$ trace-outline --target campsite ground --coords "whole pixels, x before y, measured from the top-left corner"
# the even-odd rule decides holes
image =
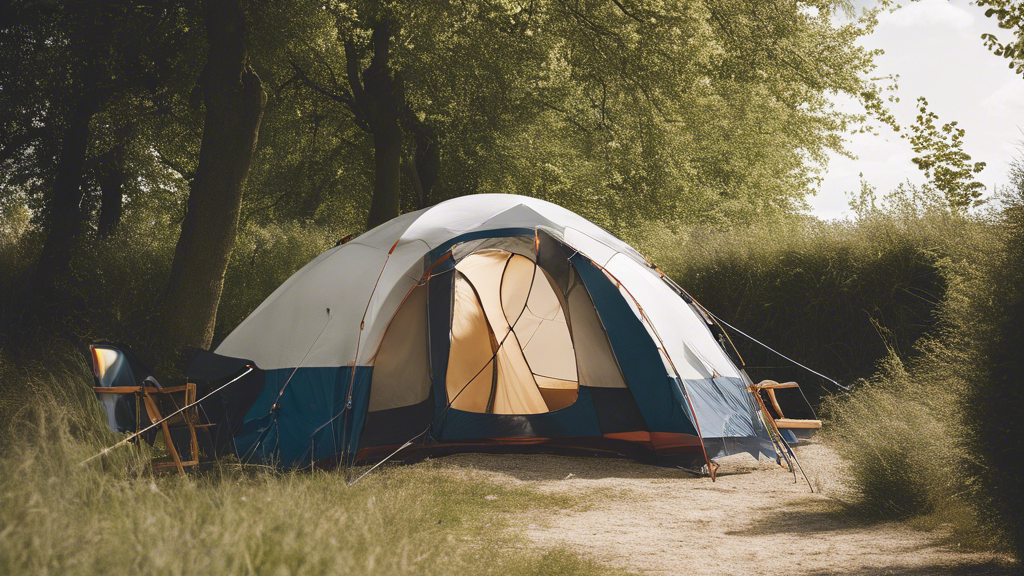
[[[599,490],[609,496],[580,511],[560,511],[547,515],[535,511],[515,521],[538,547],[563,546],[588,558],[644,574],[729,575],[733,574],[868,575],[1007,575],[1017,573],[1008,557],[966,550],[940,533],[920,531],[905,523],[857,518],[828,496],[835,457],[820,445],[801,447],[798,453],[815,486],[826,493],[811,494],[803,480],[794,484],[793,476],[772,462],[755,462],[745,455],[723,459],[716,483],[672,469],[648,466],[625,460],[565,457],[542,455],[460,455],[442,459],[446,466],[479,472],[494,482],[558,493]]]

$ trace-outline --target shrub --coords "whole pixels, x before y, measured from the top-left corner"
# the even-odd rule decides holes
[[[978,501],[983,508],[992,512],[1010,540],[1019,559],[1024,560],[1024,420],[1024,273],[1024,174],[1019,173],[1015,197],[1010,198],[987,251],[950,267],[959,275],[952,291],[954,295],[944,310],[944,319],[949,326],[943,342],[959,353],[950,360],[963,373],[969,375],[963,401],[964,405],[963,420],[971,456],[963,464],[963,470],[983,488]]]
[[[822,437],[844,458],[848,492],[844,500],[867,512],[893,518],[907,518],[941,512],[945,517],[953,510],[970,513],[964,480],[955,472],[966,457],[961,426],[957,417],[959,394],[963,388],[946,380],[940,384],[924,378],[921,369],[913,375],[894,353],[881,362],[878,373],[855,389],[851,396],[832,396],[825,403],[823,412],[828,422]],[[973,531],[973,522],[964,522],[960,532]]]
[[[1003,206],[976,219],[968,234],[960,234],[936,263],[949,289],[937,310],[938,327],[916,345],[917,356],[904,365],[891,358],[877,375],[847,398],[832,398],[827,405],[829,439],[849,464],[849,475],[862,505],[878,510],[930,516],[951,528],[955,535],[988,545],[1008,544],[1020,560],[1024,558],[1024,434],[1020,433],[1024,415],[1024,359],[1024,189],[1023,179],[1013,195],[1005,197]]]
[[[904,355],[912,351],[914,342],[935,326],[935,310],[945,293],[946,283],[936,264],[950,248],[949,244],[966,233],[976,224],[938,212],[925,214],[873,214],[855,221],[827,222],[800,220],[782,221],[754,227],[719,230],[698,229],[680,233],[663,232],[641,241],[655,262],[708,309],[749,334],[822,373],[848,383],[868,376],[891,348]],[[794,380],[803,384],[813,399],[836,388],[733,333],[733,337],[754,379]]]

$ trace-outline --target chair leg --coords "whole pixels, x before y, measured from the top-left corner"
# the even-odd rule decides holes
[[[170,434],[168,425],[165,421],[162,425],[163,434],[167,448],[173,458],[176,467],[180,475],[184,476],[184,469],[180,458],[175,448]]]
[[[167,422],[166,421],[161,424],[163,435],[167,449],[172,457],[179,474],[184,475],[184,470],[179,456],[175,448],[172,440]],[[151,422],[155,423],[161,420],[162,416],[154,400],[148,393],[144,393],[144,400]]]
[[[197,436],[195,426],[198,421],[198,408],[193,407],[188,410],[188,414],[186,418],[187,425],[190,433],[191,441],[191,455],[190,462],[197,465],[199,461],[199,449]],[[187,404],[194,404],[196,395],[196,385],[188,382],[186,396]]]

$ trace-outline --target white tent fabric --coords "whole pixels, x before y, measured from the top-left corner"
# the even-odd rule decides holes
[[[628,296],[631,305],[668,357],[668,362],[681,380],[717,375],[738,377],[738,371],[719,347],[699,314],[673,291],[634,249],[584,218],[551,203],[523,196],[489,194],[461,197],[391,220],[346,244],[326,251],[293,275],[272,294],[215,349],[218,354],[252,360],[261,370],[306,367],[373,366],[386,330],[401,305],[432,264],[431,251],[463,235],[507,229],[544,230],[606,270]],[[580,366],[579,383],[592,386],[623,387],[621,375],[610,367]],[[588,324],[588,334],[601,322],[598,318],[581,313],[579,322]],[[569,312],[593,306],[569,295]],[[607,347],[606,340],[580,341],[576,346]],[[552,312],[549,307],[531,314],[541,320]],[[565,373],[541,374],[561,380]],[[559,310],[550,319],[557,330]],[[521,343],[529,356],[529,342]]]

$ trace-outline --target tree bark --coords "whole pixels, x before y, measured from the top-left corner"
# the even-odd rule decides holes
[[[393,122],[389,122],[386,126],[376,127],[373,132],[375,169],[374,192],[368,217],[367,228],[371,229],[399,215],[400,211],[400,178],[402,143],[402,133],[396,117]]]
[[[52,194],[46,214],[47,234],[32,282],[32,293],[47,304],[51,303],[59,292],[59,286],[68,277],[73,244],[80,234],[83,219],[81,211],[83,196],[82,188],[88,144],[91,136],[90,122],[98,107],[97,98],[88,93],[80,98],[70,113],[66,130],[63,137]]]
[[[412,135],[415,145],[414,171],[408,175],[413,182],[413,186],[417,193],[418,199],[418,208],[422,209],[431,205],[430,193],[437,180],[440,169],[440,158],[437,133],[430,125],[420,120],[410,108],[406,107],[403,118],[406,129]]]
[[[103,239],[109,238],[116,230],[119,225],[123,211],[123,186],[126,179],[124,161],[124,146],[117,146],[99,168],[100,173],[97,179],[101,190],[101,201],[100,212],[97,225],[97,235]]]
[[[205,110],[204,127],[197,173],[191,186],[186,213],[177,245],[164,301],[161,344],[171,350],[189,346],[207,348],[211,345],[226,269],[236,238],[243,189],[254,153],[266,98],[260,79],[249,65],[245,41],[245,20],[239,0],[205,0],[204,5],[209,47],[207,63],[200,80]]]
[[[398,216],[400,212],[400,178],[402,147],[402,131],[400,123],[400,116],[405,107],[404,96],[401,85],[396,79],[390,65],[391,26],[385,19],[374,27],[372,38],[374,52],[370,66],[363,72],[362,94],[367,120],[374,142],[375,179],[373,196],[367,224],[369,229]]]

